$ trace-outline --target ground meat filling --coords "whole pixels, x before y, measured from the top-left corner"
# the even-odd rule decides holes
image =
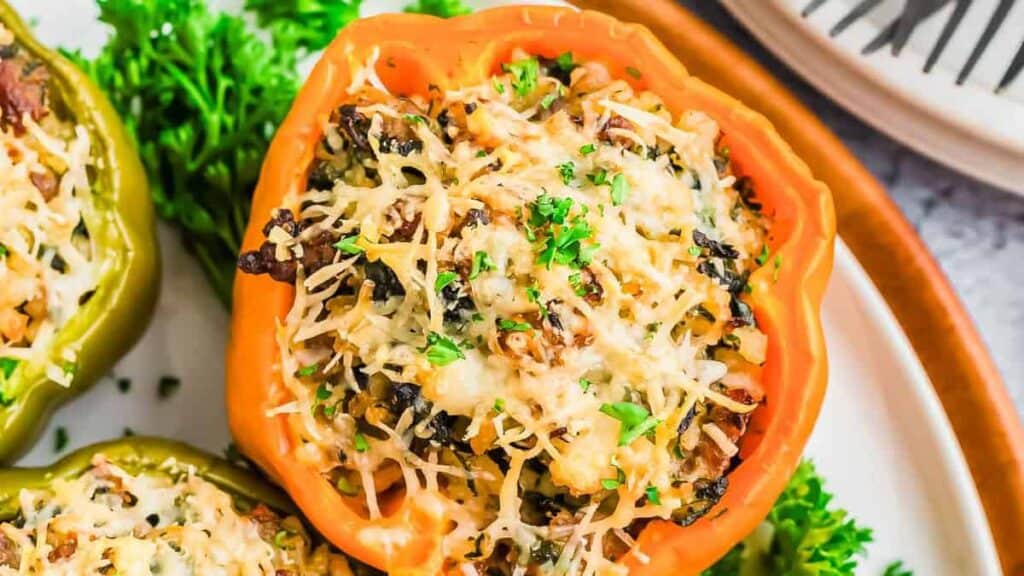
[[[15,542],[0,532],[0,567],[7,567],[17,570],[20,566],[20,552]]]
[[[343,495],[366,498],[363,514],[374,518],[385,495],[424,489],[403,484],[410,478],[432,477],[457,520],[446,540],[446,568],[481,574],[588,574],[609,569],[653,517],[688,525],[710,512],[726,492],[750,418],[764,397],[758,383],[766,343],[747,300],[749,275],[770,260],[768,225],[750,182],[736,176],[716,124],[698,111],[672,116],[654,94],[635,91],[600,64],[519,54],[486,84],[420,97],[395,97],[366,86],[331,115],[309,171],[308,191],[271,214],[259,249],[241,255],[238,268],[295,286],[298,296],[280,340],[283,378],[297,400],[281,408],[320,455],[314,462]],[[589,526],[613,516],[628,519],[599,532]],[[519,500],[509,514],[508,486]]]
[[[0,121],[4,127],[13,127],[20,132],[24,130],[23,119],[26,115],[34,121],[38,122],[49,113],[48,92],[50,77],[48,69],[16,44],[12,35],[0,33],[0,110],[2,114]]]

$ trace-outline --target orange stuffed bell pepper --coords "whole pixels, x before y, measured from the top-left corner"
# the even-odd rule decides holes
[[[755,528],[794,471],[823,399],[827,368],[818,309],[830,269],[835,226],[830,195],[762,117],[693,76],[647,31],[597,13],[545,7],[509,7],[448,20],[409,14],[383,16],[353,23],[329,46],[272,143],[257,190],[236,286],[227,390],[230,426],[243,451],[285,488],[317,529],[345,552],[393,574],[698,574]]]

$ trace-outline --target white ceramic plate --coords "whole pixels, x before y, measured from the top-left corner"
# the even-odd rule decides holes
[[[824,320],[832,368],[830,387],[823,412],[808,451],[842,506],[857,520],[875,529],[875,541],[862,565],[862,575],[880,574],[886,563],[902,558],[921,576],[999,575],[998,562],[980,503],[952,430],[921,366],[890,311],[850,252],[841,243],[837,248],[836,269],[824,303]],[[178,438],[214,452],[222,452],[230,441],[223,414],[223,353],[227,336],[228,317],[207,286],[198,267],[184,251],[175,232],[164,226],[160,235],[163,251],[163,286],[157,315],[142,341],[117,367],[113,376],[132,379],[131,391],[120,393],[113,377],[100,382],[91,392],[60,410],[34,450],[21,463],[39,464],[53,461],[55,429],[63,426],[71,436],[68,450],[104,439],[121,436],[125,431]],[[44,9],[37,0],[14,0],[26,16],[38,16],[40,36],[54,45],[94,45],[102,41],[103,29],[91,21],[94,11],[90,0],[63,0],[67,6],[58,13]],[[162,400],[157,393],[160,377],[178,377],[182,385],[175,395]],[[401,2],[371,2],[370,9],[392,7]]]
[[[856,0],[829,0],[806,20],[798,15],[810,0],[720,0],[722,4],[768,48],[818,89],[879,130],[929,156],[974,177],[1019,194],[1024,194],[1024,89],[1024,73],[1002,93],[993,92],[1024,37],[1024,5],[1017,3],[965,84],[958,87],[954,81],[995,8],[997,0],[976,0],[930,74],[923,74],[922,67],[953,7],[952,2],[918,28],[898,59],[886,48],[866,57],[860,52],[898,13],[904,2],[888,0],[833,39],[828,31],[860,1]]]

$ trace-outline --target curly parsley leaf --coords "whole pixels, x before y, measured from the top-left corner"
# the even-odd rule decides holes
[[[620,422],[619,445],[624,446],[628,445],[641,436],[653,430],[661,421],[653,417],[644,406],[630,402],[604,403],[599,410]]]
[[[489,271],[495,270],[496,266],[493,260],[486,251],[476,251],[474,254],[471,265],[471,270],[469,275],[469,279],[472,280],[476,279],[481,273]]]
[[[458,278],[458,274],[452,271],[444,271],[437,274],[434,287],[436,292],[440,293],[443,289],[453,282]]]
[[[270,29],[274,37],[275,45],[290,43],[309,52],[322,49],[330,43],[341,28],[358,18],[362,0],[246,0],[245,9],[254,13],[260,25]]]
[[[528,323],[507,319],[499,319],[497,322],[498,329],[503,331],[512,332],[526,332],[532,330],[533,326]]]
[[[426,353],[427,360],[433,365],[438,366],[445,366],[465,357],[464,353],[453,340],[445,336],[432,331],[427,338],[427,345],[419,351]]]
[[[512,77],[511,82],[513,88],[518,96],[523,97],[527,96],[535,90],[538,84],[539,75],[540,69],[538,59],[531,57],[503,65],[503,70],[509,73]]]
[[[824,490],[824,481],[817,473],[812,463],[804,461],[799,467],[766,519],[761,529],[732,550],[716,564],[704,572],[702,576],[778,576],[796,574],[810,576],[854,576],[858,557],[864,554],[866,544],[872,540],[871,530],[857,524],[846,511],[830,506],[833,495]]]
[[[151,192],[159,215],[181,228],[187,248],[198,260],[218,296],[225,305],[230,303],[236,259],[248,219],[251,197],[267,147],[278,123],[284,118],[298,89],[295,49],[286,45],[271,47],[255,35],[242,17],[213,12],[202,0],[97,0],[101,19],[115,30],[96,58],[91,61],[78,52],[65,53],[98,83],[111,101],[137,145],[148,174]]]
[[[437,16],[443,18],[449,18],[471,13],[472,9],[464,4],[463,0],[417,0],[405,6],[404,11],[406,12],[426,14]]]

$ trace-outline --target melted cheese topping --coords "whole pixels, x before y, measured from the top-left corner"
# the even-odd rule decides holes
[[[306,443],[297,453],[349,495],[363,494],[366,516],[380,518],[384,491],[403,484],[408,499],[426,492],[442,496],[454,525],[443,544],[448,566],[472,574],[498,564],[515,573],[620,573],[613,557],[632,547],[642,520],[656,517],[690,523],[714,505],[749,415],[763,395],[757,385],[766,342],[742,298],[746,275],[765,260],[766,223],[728,165],[714,120],[695,110],[674,119],[654,94],[636,92],[597,63],[563,65],[523,55],[494,80],[427,99],[398,100],[363,82],[351,88],[354,104],[340,109],[327,126],[309,191],[281,206],[297,213],[301,227],[278,215],[268,228],[269,268],[291,263],[297,289],[293,308],[279,329],[281,373],[293,399],[269,414],[287,413]],[[327,249],[332,257],[312,264]]]
[[[313,551],[300,523],[294,518],[281,520],[264,508],[247,516],[237,510],[230,494],[170,461],[163,466],[169,475],[132,475],[97,455],[90,470],[73,480],[55,479],[48,490],[23,490],[20,495],[20,517],[14,522],[0,523],[0,576],[111,574],[129,576],[158,575],[314,575],[351,576],[346,560],[322,547]]]
[[[96,287],[101,265],[93,258],[94,248],[84,224],[84,217],[92,209],[88,171],[92,162],[89,135],[84,127],[63,125],[50,114],[39,125],[27,116],[17,122],[25,129],[14,129],[12,121],[5,121],[0,132],[0,286],[0,360],[7,362],[7,370],[0,370],[0,401],[2,397],[3,375],[19,362],[38,359],[48,353],[59,330],[77,311],[81,304]],[[72,379],[75,350],[64,350],[64,361],[47,367],[47,375],[56,382],[67,387]],[[0,26],[0,36],[10,34]]]

